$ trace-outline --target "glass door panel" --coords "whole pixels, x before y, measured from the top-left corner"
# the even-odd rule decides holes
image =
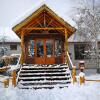
[[[53,41],[51,40],[46,40],[46,55],[47,57],[51,57],[53,54]]]
[[[34,43],[35,45],[34,40],[30,40],[28,44],[28,56],[33,57],[35,52],[34,49],[35,51],[34,45]]]
[[[55,40],[55,54],[56,56],[60,56],[62,52],[62,41],[60,40]]]
[[[36,43],[37,49],[37,57],[43,57],[44,55],[44,42],[42,40],[38,40]]]

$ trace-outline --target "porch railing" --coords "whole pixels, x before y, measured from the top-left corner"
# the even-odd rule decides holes
[[[20,63],[20,70],[19,71],[17,75],[17,80],[16,81],[18,84],[18,80],[20,72],[22,68],[22,64],[21,66],[20,62],[21,58],[21,54],[18,60],[17,66],[19,66]]]
[[[69,68],[73,68],[73,64],[69,54],[67,51],[67,55]]]

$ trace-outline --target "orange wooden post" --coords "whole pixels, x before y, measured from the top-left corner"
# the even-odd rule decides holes
[[[72,73],[73,85],[76,81],[77,83],[76,74],[76,66],[73,66],[72,71]]]
[[[4,88],[7,88],[9,85],[9,79],[5,79],[3,82],[4,84]]]
[[[7,88],[7,81],[5,79],[3,82],[4,84],[4,88]]]
[[[68,51],[68,36],[66,28],[65,31],[65,50],[66,58],[66,62],[65,60],[66,64],[70,65],[69,64],[69,61],[67,53]]]
[[[24,59],[25,55],[24,57],[25,53],[24,55],[25,52],[23,51],[25,50],[24,45],[24,30],[22,30],[21,33],[21,59],[20,63],[23,64],[24,62],[25,57]]]
[[[16,86],[16,70],[13,70],[12,75],[12,84],[15,88]]]

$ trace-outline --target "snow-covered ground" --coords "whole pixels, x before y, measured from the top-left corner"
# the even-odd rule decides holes
[[[72,85],[72,84],[67,88],[58,89],[60,88],[49,89],[51,90],[47,89],[33,90],[34,89],[27,90],[23,90],[16,88],[10,87],[5,89],[1,83],[0,86],[1,84],[0,89],[0,100],[100,100],[100,82],[86,82],[85,85],[80,86],[79,84]],[[90,75],[85,78],[92,79],[96,79],[100,80],[100,74],[93,74],[95,75]]]

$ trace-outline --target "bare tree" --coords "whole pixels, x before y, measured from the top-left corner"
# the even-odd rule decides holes
[[[97,6],[95,0],[79,0],[81,1],[80,5],[77,9],[77,13],[75,17],[74,16],[74,21],[76,22],[78,30],[77,29],[77,34],[80,35],[81,39],[80,37],[80,40],[89,42],[91,45],[90,51],[91,51],[90,53],[94,54],[93,57],[94,57],[96,62],[97,72],[100,73],[99,58],[98,38],[100,33],[99,34],[100,30],[100,6]]]
[[[8,50],[5,46],[5,41],[6,43],[7,35],[6,37],[3,33],[0,38],[0,43],[1,41],[2,45],[0,49],[0,55],[2,56],[6,54]]]

